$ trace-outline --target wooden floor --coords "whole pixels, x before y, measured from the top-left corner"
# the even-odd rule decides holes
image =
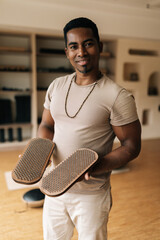
[[[137,159],[128,164],[130,171],[125,173],[117,174],[111,176],[113,202],[113,206],[110,215],[108,226],[108,240],[160,240],[160,139],[158,140],[153,140],[143,141],[141,154]],[[17,161],[17,157],[21,151],[16,151],[0,152],[0,189],[1,193],[0,200],[0,240],[42,240],[42,208],[28,208],[21,200],[23,193],[29,189],[25,189],[10,191],[7,188],[4,176],[4,171],[11,171]],[[78,240],[76,229],[72,240]]]

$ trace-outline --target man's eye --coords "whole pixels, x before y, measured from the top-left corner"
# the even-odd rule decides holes
[[[93,43],[91,42],[87,42],[86,44],[85,42],[85,47],[89,47],[93,46]]]
[[[71,50],[75,50],[77,48],[76,45],[71,45],[70,48]]]

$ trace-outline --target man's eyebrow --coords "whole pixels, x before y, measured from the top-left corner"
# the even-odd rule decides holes
[[[83,43],[85,43],[89,41],[92,41],[93,43],[94,39],[90,38],[83,41]],[[69,45],[75,45],[79,43],[76,42],[71,42],[67,45],[71,46]]]
[[[76,42],[71,42],[67,45],[71,46],[69,45],[74,45],[78,43]]]
[[[92,41],[93,43],[94,39],[90,38],[85,40],[84,41],[83,43],[90,41]]]

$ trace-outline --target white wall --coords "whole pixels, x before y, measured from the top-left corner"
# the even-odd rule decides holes
[[[101,35],[109,37],[132,37],[150,39],[160,40],[160,12],[155,10],[144,8],[137,8],[133,7],[131,8],[118,5],[115,5],[104,2],[92,0],[21,0],[0,0],[0,29],[21,29],[25,31],[27,30],[32,31],[31,30],[40,32],[43,31],[62,34],[62,30],[66,22],[75,17],[85,16],[90,18],[97,23],[99,30]]]

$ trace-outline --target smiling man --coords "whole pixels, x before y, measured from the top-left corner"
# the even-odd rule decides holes
[[[97,152],[99,156],[99,160],[96,165],[81,177],[78,182],[71,187],[67,192],[60,196],[56,197],[45,197],[43,217],[44,240],[70,240],[75,226],[77,228],[79,240],[107,240],[107,222],[112,203],[111,196],[110,175],[112,170],[123,166],[138,156],[141,146],[141,127],[138,118],[135,103],[133,96],[122,87],[118,85],[109,78],[101,73],[99,67],[100,54],[103,47],[99,37],[98,30],[96,24],[87,18],[76,18],[67,23],[64,29],[65,49],[66,55],[75,70],[73,74],[55,79],[48,88],[45,100],[42,121],[39,127],[38,134],[39,137],[51,139],[55,142],[56,146],[53,156],[53,167],[58,164],[79,148],[89,148]],[[122,146],[112,151],[113,142],[116,135]]]
[[[75,70],[85,74],[86,73],[92,73],[94,77],[99,71],[99,61],[100,53],[102,50],[102,43],[97,41],[97,40],[94,36],[92,30],[89,28],[77,28],[70,30],[67,35],[68,42],[66,50],[66,54],[71,63],[75,69]]]

